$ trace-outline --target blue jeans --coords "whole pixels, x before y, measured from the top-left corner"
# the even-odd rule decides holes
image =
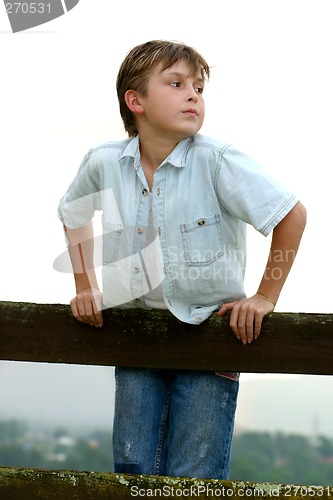
[[[115,471],[120,473],[224,479],[228,478],[230,463],[231,445],[239,382],[208,372],[160,370],[154,369],[121,368],[116,367],[116,388],[115,411],[113,434],[113,447]]]

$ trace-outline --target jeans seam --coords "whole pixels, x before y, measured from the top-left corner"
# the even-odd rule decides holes
[[[157,444],[155,462],[155,474],[160,476],[161,456],[163,446],[164,434],[169,410],[170,396],[170,386],[169,389],[165,403],[164,410],[162,418],[158,437]]]
[[[232,442],[233,433],[232,430],[234,428],[235,416],[235,410],[233,413],[233,417],[227,419],[227,431],[226,435],[228,435],[228,444],[225,448],[225,452],[224,452],[222,468],[224,471],[225,476],[227,477],[229,476],[230,468],[230,461]],[[238,389],[237,390],[236,394],[236,398],[237,400]],[[230,397],[230,393],[229,391],[229,395]],[[226,468],[227,465],[227,470]]]

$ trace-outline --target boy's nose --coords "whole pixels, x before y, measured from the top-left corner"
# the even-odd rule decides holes
[[[192,101],[196,102],[198,98],[197,94],[194,89],[192,89],[189,94],[188,99],[188,101]]]

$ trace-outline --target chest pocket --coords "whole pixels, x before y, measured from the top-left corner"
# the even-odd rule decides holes
[[[220,215],[216,214],[211,216],[199,218],[189,223],[185,223],[180,225],[184,248],[184,260],[190,265],[194,266],[207,265],[213,262],[223,255],[222,232],[220,222]]]

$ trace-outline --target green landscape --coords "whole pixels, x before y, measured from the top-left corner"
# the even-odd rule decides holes
[[[314,438],[295,434],[247,432],[235,433],[234,438],[230,479],[247,481],[272,482],[291,484],[333,486],[333,438],[322,436]],[[102,472],[112,471],[111,431],[97,430],[93,432],[84,432],[75,435],[65,428],[58,428],[50,430],[37,430],[20,420],[0,421],[0,466],[29,468],[79,470]]]

